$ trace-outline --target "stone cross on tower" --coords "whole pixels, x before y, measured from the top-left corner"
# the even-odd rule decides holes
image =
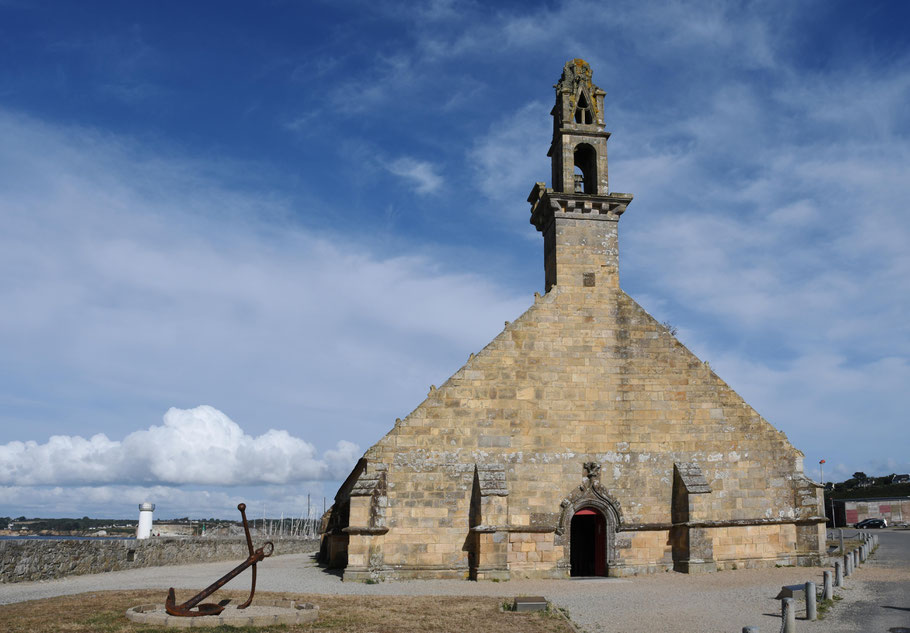
[[[543,183],[537,182],[528,199],[531,204],[531,222],[544,236],[545,279],[547,292],[557,284],[562,288],[618,289],[618,247],[617,222],[632,198],[631,194],[609,193],[606,143],[611,133],[604,131],[603,100],[605,92],[592,83],[590,66],[581,59],[573,59],[565,64],[561,78],[556,85],[556,104],[551,112],[554,122],[552,143],[548,154],[552,162],[552,189]]]

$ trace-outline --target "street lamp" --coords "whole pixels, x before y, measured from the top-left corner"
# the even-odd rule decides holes
[[[824,458],[819,461],[820,477],[821,483],[823,487],[823,503],[825,496],[823,466],[826,461]],[[832,527],[836,527],[836,520],[834,510],[833,497],[831,500],[831,515]]]

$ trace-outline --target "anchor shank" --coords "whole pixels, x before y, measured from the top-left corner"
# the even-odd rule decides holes
[[[247,506],[243,503],[238,504],[238,509],[241,513],[243,526],[244,527],[245,535],[250,555],[254,553],[253,545],[252,541],[249,527],[247,519],[245,512],[246,507]]]
[[[261,561],[265,556],[264,551],[260,549],[253,553],[250,557],[232,570],[217,580],[201,592],[188,600],[180,606],[181,609],[188,610],[193,608],[200,602],[222,587],[235,577],[251,566]]]

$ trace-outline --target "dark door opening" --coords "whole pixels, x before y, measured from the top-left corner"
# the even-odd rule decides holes
[[[605,576],[607,572],[606,567],[605,545],[606,535],[606,522],[604,516],[598,510],[591,508],[583,508],[575,513],[571,520],[570,531],[570,550],[571,576]]]

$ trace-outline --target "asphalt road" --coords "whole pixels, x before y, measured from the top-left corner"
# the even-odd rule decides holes
[[[829,624],[824,633],[910,633],[910,529],[889,529],[873,530],[869,533],[878,534],[880,545],[874,556],[858,569],[853,578],[848,578],[842,595],[844,599],[836,606],[831,615],[824,622]]]

